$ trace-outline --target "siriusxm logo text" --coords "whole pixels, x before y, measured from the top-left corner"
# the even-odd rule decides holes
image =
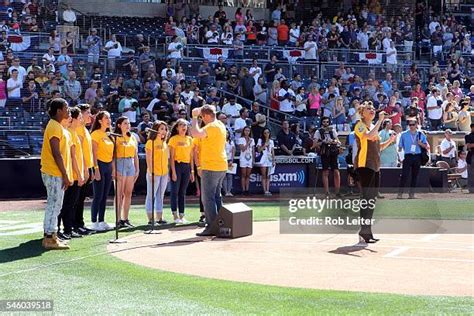
[[[305,173],[301,170],[293,173],[276,173],[272,175],[270,175],[270,180],[272,184],[296,182],[302,185],[305,183]],[[250,178],[250,182],[257,182],[257,183],[262,181],[262,178],[260,174],[251,173]]]

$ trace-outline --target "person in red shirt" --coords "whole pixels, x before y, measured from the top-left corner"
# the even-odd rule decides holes
[[[256,28],[253,23],[253,21],[249,21],[247,26],[246,28],[247,40],[247,44],[256,44],[257,34]]]
[[[419,108],[424,111],[425,110],[426,100],[426,95],[422,88],[421,89],[421,85],[418,81],[415,85],[414,90],[412,91],[410,96],[412,100],[415,96],[418,100],[418,108]]]
[[[403,112],[400,101],[397,101],[396,97],[392,96],[387,106],[383,110],[386,114],[386,118],[392,119],[391,120],[393,125],[397,124],[401,124],[401,120]]]
[[[285,21],[283,18],[277,28],[277,34],[278,44],[281,46],[285,46],[287,43],[289,39],[289,29],[287,25],[286,26]]]

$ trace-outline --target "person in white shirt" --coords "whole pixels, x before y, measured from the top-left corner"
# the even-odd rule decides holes
[[[11,73],[11,77],[7,80],[7,86],[8,96],[9,100],[10,98],[19,99],[21,96],[22,81],[19,78],[18,70],[14,69],[13,69]]]
[[[171,61],[167,61],[166,63],[166,67],[162,69],[161,74],[160,74],[162,78],[165,78],[166,76],[167,71],[170,70],[172,73],[172,77],[173,79],[176,75],[175,69],[173,68],[172,67]]]
[[[439,89],[434,88],[431,93],[427,100],[426,108],[431,125],[431,130],[435,131],[440,129],[442,121],[443,112],[442,105],[443,101],[441,97],[441,93]]]
[[[236,99],[234,96],[230,96],[228,100],[229,100],[229,102],[223,105],[222,110],[223,113],[227,115],[228,119],[228,125],[232,127],[236,118],[240,117],[240,109],[242,109],[242,107],[240,104],[236,103]]]
[[[258,82],[258,78],[263,75],[261,67],[258,66],[257,61],[256,59],[253,59],[253,62],[251,67],[249,70],[249,75],[253,77],[256,83]]]
[[[112,34],[110,40],[106,43],[104,48],[107,52],[108,69],[109,73],[113,73],[115,71],[116,67],[116,59],[121,57],[122,52],[122,48],[121,43],[117,41],[116,36],[115,34]]]
[[[173,67],[175,67],[177,63],[177,61],[182,59],[183,44],[181,42],[179,38],[180,37],[174,36],[171,43],[168,46],[168,50],[169,54],[168,57],[170,60]]]
[[[248,125],[243,129],[241,137],[237,139],[237,144],[240,149],[240,156],[239,163],[241,170],[241,185],[243,194],[247,195],[249,192],[250,174],[255,160],[255,142],[251,135],[251,129]]]
[[[397,62],[397,49],[396,49],[393,41],[390,41],[389,48],[386,49],[386,57],[387,67],[387,71],[394,72],[396,72]]]
[[[70,5],[68,5],[62,16],[64,21],[67,23],[65,24],[74,25],[77,19],[75,12],[72,9]]]
[[[184,102],[187,106],[191,106],[191,102],[194,96],[194,92],[190,90],[190,85],[188,84],[186,84],[185,90],[180,93],[181,97],[182,97]]]
[[[387,33],[382,42],[383,49],[386,51],[389,47],[390,49],[390,44],[392,40],[391,39],[391,34],[389,33]]]
[[[43,63],[45,63],[45,61],[47,61],[51,64],[54,64],[56,60],[56,57],[54,55],[54,47],[49,47],[48,52],[43,55],[42,58]]]
[[[290,89],[286,80],[281,81],[281,87],[278,93],[279,101],[280,101],[279,110],[283,112],[289,113],[293,113],[294,111],[294,103],[296,99],[295,93],[294,93],[292,89]]]
[[[18,79],[23,83],[27,75],[26,69],[22,66],[20,64],[20,59],[17,57],[15,57],[12,63],[12,65],[8,70],[9,75],[11,76],[13,70],[17,70],[18,72]]]
[[[357,35],[357,39],[359,43],[361,49],[368,50],[368,42],[369,36],[367,30],[367,28],[363,29],[365,30],[359,32]]]
[[[291,22],[291,28],[289,32],[289,45],[292,46],[296,46],[296,44],[300,36],[300,27],[298,26],[293,22],[292,24]]]
[[[308,34],[307,40],[304,44],[305,56],[304,55],[305,60],[316,60],[317,58],[316,51],[317,53],[317,43],[313,40],[313,36],[311,33],[309,36]]]
[[[262,185],[264,192],[265,196],[271,196],[270,187],[270,169],[275,167],[274,143],[271,137],[271,133],[268,128],[264,128],[261,136],[258,140],[257,145],[257,151],[261,156],[259,162],[255,164],[260,166],[262,178]]]
[[[434,20],[429,23],[430,36],[432,34],[436,31],[436,27],[440,26],[440,25],[436,17],[435,16]]]
[[[445,137],[442,141],[440,145],[440,148],[441,160],[445,161],[452,167],[454,167],[456,163],[455,159],[456,155],[456,144],[452,138],[452,131],[448,128],[445,132]]]
[[[217,44],[219,41],[219,33],[217,30],[217,26],[214,24],[212,25],[210,30],[206,32],[205,37],[207,41],[208,44]]]
[[[460,182],[461,187],[465,187],[467,186],[468,176],[468,166],[466,161],[466,157],[467,155],[465,151],[461,151],[460,153],[459,151],[459,158],[457,162],[456,173],[461,174],[461,179],[459,180]]]
[[[241,108],[239,112],[240,116],[240,117],[235,120],[233,128],[235,139],[239,139],[241,136],[243,130],[247,125],[247,120],[249,113],[247,108]]]

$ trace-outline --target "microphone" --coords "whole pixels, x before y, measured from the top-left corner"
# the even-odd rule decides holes
[[[159,132],[151,128],[145,128],[145,132],[150,133],[157,133]]]
[[[123,137],[123,135],[114,133],[112,132],[107,132],[107,134],[106,132],[107,136],[118,137]]]

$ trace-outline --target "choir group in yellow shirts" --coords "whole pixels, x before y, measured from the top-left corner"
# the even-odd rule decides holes
[[[89,105],[85,104],[70,108],[64,99],[56,98],[48,102],[48,112],[51,118],[46,127],[41,155],[41,169],[42,177],[47,193],[47,205],[45,210],[43,247],[47,249],[69,249],[69,240],[100,231],[106,231],[114,228],[105,222],[106,203],[114,178],[117,173],[117,218],[119,227],[133,227],[128,218],[133,188],[139,174],[138,139],[130,132],[131,126],[127,117],[121,117],[116,121],[114,130],[111,134],[112,124],[110,114],[106,111],[101,111],[96,114],[90,132],[87,127],[91,124],[92,118]],[[145,207],[150,225],[153,211],[158,224],[166,224],[163,215],[163,199],[169,181],[171,181],[170,202],[174,223],[186,223],[185,214],[186,205],[185,200],[186,190],[190,181],[200,180],[202,165],[207,182],[212,184],[212,193],[203,189],[203,196],[213,194],[208,198],[213,204],[212,217],[214,217],[221,201],[217,193],[222,185],[221,175],[225,175],[227,168],[225,149],[225,126],[214,118],[208,119],[206,127],[192,138],[186,121],[182,119],[175,122],[170,132],[167,123],[160,121],[154,122],[145,145],[147,193]],[[86,228],[83,217],[84,203],[90,185],[92,185],[93,197],[91,208],[91,228]],[[215,115],[215,109],[206,106],[203,113],[210,113],[205,117]],[[201,201],[201,221],[204,221],[205,204],[210,202]],[[114,163],[114,150],[117,159]],[[63,230],[59,229],[62,221]]]

